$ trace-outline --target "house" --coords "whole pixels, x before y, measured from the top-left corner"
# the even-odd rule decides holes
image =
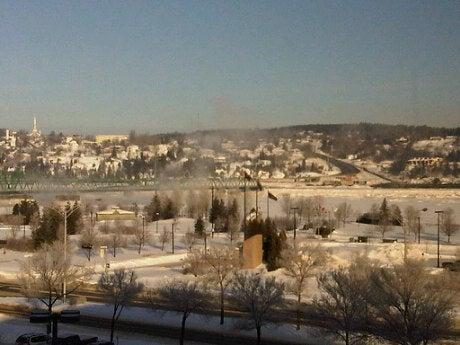
[[[101,143],[110,142],[115,143],[124,141],[128,140],[128,136],[126,135],[97,135],[95,136],[95,140],[97,143]]]
[[[418,158],[414,158],[407,161],[407,164],[412,167],[418,167],[422,166],[425,167],[432,167],[441,166],[444,161],[445,160],[441,157],[416,157]]]

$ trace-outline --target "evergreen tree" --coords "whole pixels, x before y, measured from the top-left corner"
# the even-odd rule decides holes
[[[32,234],[33,243],[35,248],[39,248],[42,244],[46,243],[50,244],[54,242],[58,237],[59,226],[63,223],[63,218],[60,212],[52,208],[45,208],[41,219],[38,227]]]
[[[276,225],[274,221],[267,218],[263,224],[263,259],[267,266],[267,270],[271,271],[279,268],[279,264],[282,250],[286,247],[286,241],[287,237],[284,231],[277,233]]]
[[[21,201],[21,202],[14,205],[12,214],[14,215],[18,215],[22,216],[24,220],[23,224],[27,226],[30,222],[31,218],[35,213],[39,213],[39,207],[38,203],[34,200],[29,200],[25,199]]]
[[[176,217],[177,213],[177,209],[173,201],[169,198],[168,197],[165,201],[165,205],[162,211],[161,217],[164,219],[171,219]]]
[[[212,202],[212,203],[209,214],[209,220],[212,224],[216,222],[218,218],[225,218],[227,212],[225,204],[223,200],[222,199],[214,198]]]
[[[265,221],[259,218],[256,218],[247,222],[246,235],[246,239],[257,234],[261,234],[263,238],[263,260],[266,264],[269,271],[276,270],[279,266],[282,251],[286,246],[287,237],[284,231],[278,233],[275,222],[272,220],[267,218]]]
[[[200,237],[202,237],[204,236],[205,226],[204,222],[201,216],[199,216],[196,220],[194,227],[195,233],[197,235]]]
[[[392,225],[401,226],[403,225],[403,216],[400,208],[396,205],[392,205],[390,206],[391,220]]]
[[[144,211],[148,222],[157,221],[160,219],[162,205],[160,197],[156,194],[155,194],[152,199],[150,203],[144,207]]]
[[[239,212],[239,206],[236,198],[234,198],[227,212],[229,217],[234,217],[235,220],[239,220],[240,217]]]

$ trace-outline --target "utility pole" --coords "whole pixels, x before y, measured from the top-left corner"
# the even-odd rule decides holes
[[[256,188],[255,200],[256,204],[256,216],[257,218],[259,213],[258,208],[259,210],[258,203],[258,189]]]
[[[204,242],[204,252],[207,253],[207,239],[206,222],[206,216],[204,216],[203,219],[203,224],[204,230],[203,228]]]
[[[213,212],[214,213],[212,217],[211,228],[211,237],[213,237],[214,233],[214,228],[215,216],[214,199],[214,182],[215,181],[211,180],[211,209]]]
[[[156,226],[156,233],[158,233],[158,229],[159,215],[160,215],[159,212],[156,212],[156,222],[155,220]]]
[[[267,207],[266,205],[267,213],[267,219],[271,218],[270,217],[269,210],[269,202],[270,198],[267,193]]]
[[[146,245],[145,244],[145,217],[142,213],[141,217],[142,215],[142,246]]]
[[[403,228],[404,238],[404,262],[408,261],[407,260],[407,245],[406,232],[406,228],[403,223],[403,219],[401,219],[403,218],[399,219],[402,227]]]
[[[440,210],[435,211],[435,212],[437,215],[437,267],[440,268],[440,215],[444,213],[444,211]]]
[[[67,210],[66,206],[63,211],[59,209],[54,209],[58,212],[64,217],[64,238],[63,242],[64,246],[64,251],[63,255],[64,261],[65,263],[67,260],[67,218],[71,215],[77,210],[80,209],[80,205],[76,204],[75,203],[74,208],[70,208],[70,205],[69,207],[69,211]],[[65,279],[64,280],[62,285],[63,299],[64,304],[66,301],[67,287],[67,283]]]
[[[296,238],[296,230],[297,226],[296,219],[296,211],[300,208],[296,207],[291,207],[291,210],[293,210],[294,224],[294,241]]]
[[[171,242],[172,252],[174,255],[174,229],[175,223],[174,220],[171,224]]]
[[[244,237],[245,239],[247,235],[246,230],[247,216],[246,211],[247,213],[246,206],[246,178],[244,179],[243,194],[243,229]]]
[[[418,217],[418,244],[422,243],[421,242],[421,219],[420,212],[419,213],[417,219]],[[422,209],[419,211],[425,212],[428,210],[426,207]]]
[[[64,208],[64,258],[65,268],[67,264],[67,210],[68,209]],[[66,303],[66,292],[67,288],[66,279],[64,279],[63,284],[63,302]]]

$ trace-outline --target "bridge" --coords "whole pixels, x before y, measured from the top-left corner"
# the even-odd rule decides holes
[[[192,178],[170,179],[152,179],[130,180],[101,180],[37,178],[35,179],[28,178],[18,175],[6,175],[4,174],[0,176],[0,193],[5,194],[28,193],[53,192],[59,193],[82,192],[89,192],[130,191],[144,191],[167,190],[181,189],[182,190],[205,189],[244,189],[253,190],[261,187],[257,181],[252,179],[250,180],[242,178]]]

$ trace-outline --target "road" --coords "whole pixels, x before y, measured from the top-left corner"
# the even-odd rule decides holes
[[[342,174],[345,175],[352,175],[356,174],[360,172],[360,170],[353,165],[323,153],[318,153],[317,151],[316,155],[320,158],[330,162],[333,166],[334,165],[340,169]]]
[[[225,345],[232,345],[251,344],[255,342],[253,336],[239,333],[234,334],[233,331],[229,332],[221,333],[218,327],[215,329],[206,329],[189,327],[186,331],[186,339],[201,343]],[[142,319],[137,322],[126,320],[119,320],[117,327],[118,330],[128,332],[135,332],[141,334],[178,338],[181,330],[173,325],[161,323],[153,323],[145,324]],[[110,326],[110,320],[92,315],[86,315],[82,314],[80,325],[102,329],[108,329]],[[76,296],[85,297],[88,302],[96,302],[102,304],[109,302],[107,298],[100,292],[92,289],[81,289]],[[130,303],[130,307],[136,307],[147,308],[152,311],[157,310],[172,311],[159,301],[152,304],[142,299],[138,299]],[[269,345],[318,345],[315,339],[309,341],[302,338],[301,342],[290,340],[264,340],[262,344]],[[19,285],[7,283],[0,283],[0,296],[17,297],[21,297]],[[277,315],[270,320],[274,324],[281,322],[287,325],[292,324],[288,327],[294,329],[295,315],[290,312],[285,313],[277,312]],[[4,313],[27,316],[30,311],[25,307],[18,308],[0,304],[0,313]],[[243,313],[229,308],[226,312],[226,316],[234,318],[239,319],[245,323]],[[219,314],[219,310],[212,309],[200,315],[209,321],[212,318],[218,319]],[[316,320],[304,320],[305,325],[319,322]]]
[[[30,324],[28,318],[20,316],[0,313],[0,345],[9,345],[14,344],[15,340],[21,335],[25,333],[32,332],[40,333],[45,332],[46,328],[44,324]],[[118,342],[121,345],[176,345],[178,340],[171,338],[167,338],[131,332],[122,332],[117,332]],[[108,330],[78,325],[62,324],[58,326],[61,333],[76,333],[82,335],[97,336],[101,339],[109,339],[109,334]],[[187,344],[194,345],[205,345],[210,343],[198,342],[189,342],[188,340]]]

